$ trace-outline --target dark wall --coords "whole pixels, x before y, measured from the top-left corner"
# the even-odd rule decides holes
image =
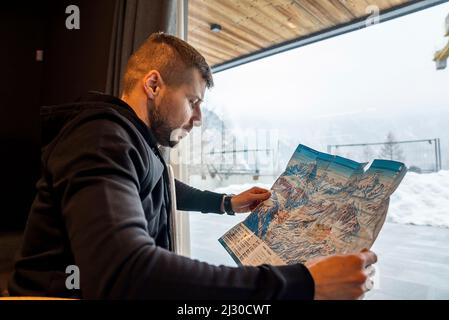
[[[47,28],[47,35],[46,58],[44,64],[44,74],[43,81],[45,85],[43,89],[43,104],[56,104],[74,100],[84,93],[90,90],[104,91],[108,61],[108,57],[115,1],[109,0],[84,0],[72,1],[58,1],[52,4],[48,13],[50,17]],[[65,25],[65,21],[68,15],[64,11],[69,4],[76,4],[80,10],[80,30],[68,30]]]
[[[0,13],[0,38],[2,42],[2,50],[0,50],[0,160],[0,229],[17,228],[22,225],[32,197],[34,193],[34,182],[37,178],[39,154],[39,138],[38,107],[41,100],[43,64],[35,61],[35,52],[37,48],[42,48],[44,44],[44,20],[43,15],[45,11],[43,7],[31,3],[27,6],[10,5],[2,6]]]
[[[105,90],[107,64],[115,1],[109,0],[73,0],[71,1],[40,1],[11,4],[1,4],[0,9],[0,37],[2,44],[0,55],[0,231],[22,229],[25,223],[28,211],[35,194],[35,184],[39,176],[40,140],[40,131],[39,108],[43,105],[55,104],[72,101],[88,90]],[[70,3],[80,7],[80,30],[67,30],[65,24],[67,16],[65,9]],[[44,62],[36,61],[36,52],[39,48],[44,50]]]

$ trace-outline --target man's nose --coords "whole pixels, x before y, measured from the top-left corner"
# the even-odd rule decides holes
[[[201,110],[199,106],[196,106],[192,115],[192,121],[194,126],[201,126],[202,120],[202,114]]]

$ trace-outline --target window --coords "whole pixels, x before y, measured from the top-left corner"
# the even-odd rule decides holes
[[[187,182],[196,187],[227,193],[237,193],[255,185],[269,188],[282,171],[298,143],[362,161],[381,157],[404,161],[410,170],[391,199],[387,220],[373,248],[379,255],[377,288],[368,294],[370,299],[449,299],[449,130],[449,69],[438,70],[433,59],[435,52],[442,49],[449,41],[445,36],[445,20],[449,12],[449,4],[446,3],[392,20],[228,69],[215,74],[215,88],[208,92],[203,107],[203,126],[194,130],[189,138],[185,139],[176,151],[184,155]],[[235,217],[208,214],[190,213],[192,257],[215,264],[236,265],[217,240],[223,233],[248,215],[242,214]]]

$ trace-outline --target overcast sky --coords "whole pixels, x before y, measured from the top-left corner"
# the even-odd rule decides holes
[[[298,119],[311,119],[345,117],[361,113],[372,113],[411,112],[425,108],[446,108],[449,116],[449,68],[437,72],[433,58],[435,51],[443,48],[449,38],[444,36],[444,21],[449,12],[449,2],[441,5],[367,28],[276,55],[215,74],[215,86],[206,96],[206,105],[219,110],[238,127],[248,127],[267,126],[287,128],[296,126]]]

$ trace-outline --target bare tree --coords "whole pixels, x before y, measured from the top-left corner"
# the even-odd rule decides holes
[[[380,151],[379,157],[383,159],[395,160],[399,161],[403,161],[403,152],[395,138],[392,132],[389,132],[387,136],[387,140],[382,147]]]

